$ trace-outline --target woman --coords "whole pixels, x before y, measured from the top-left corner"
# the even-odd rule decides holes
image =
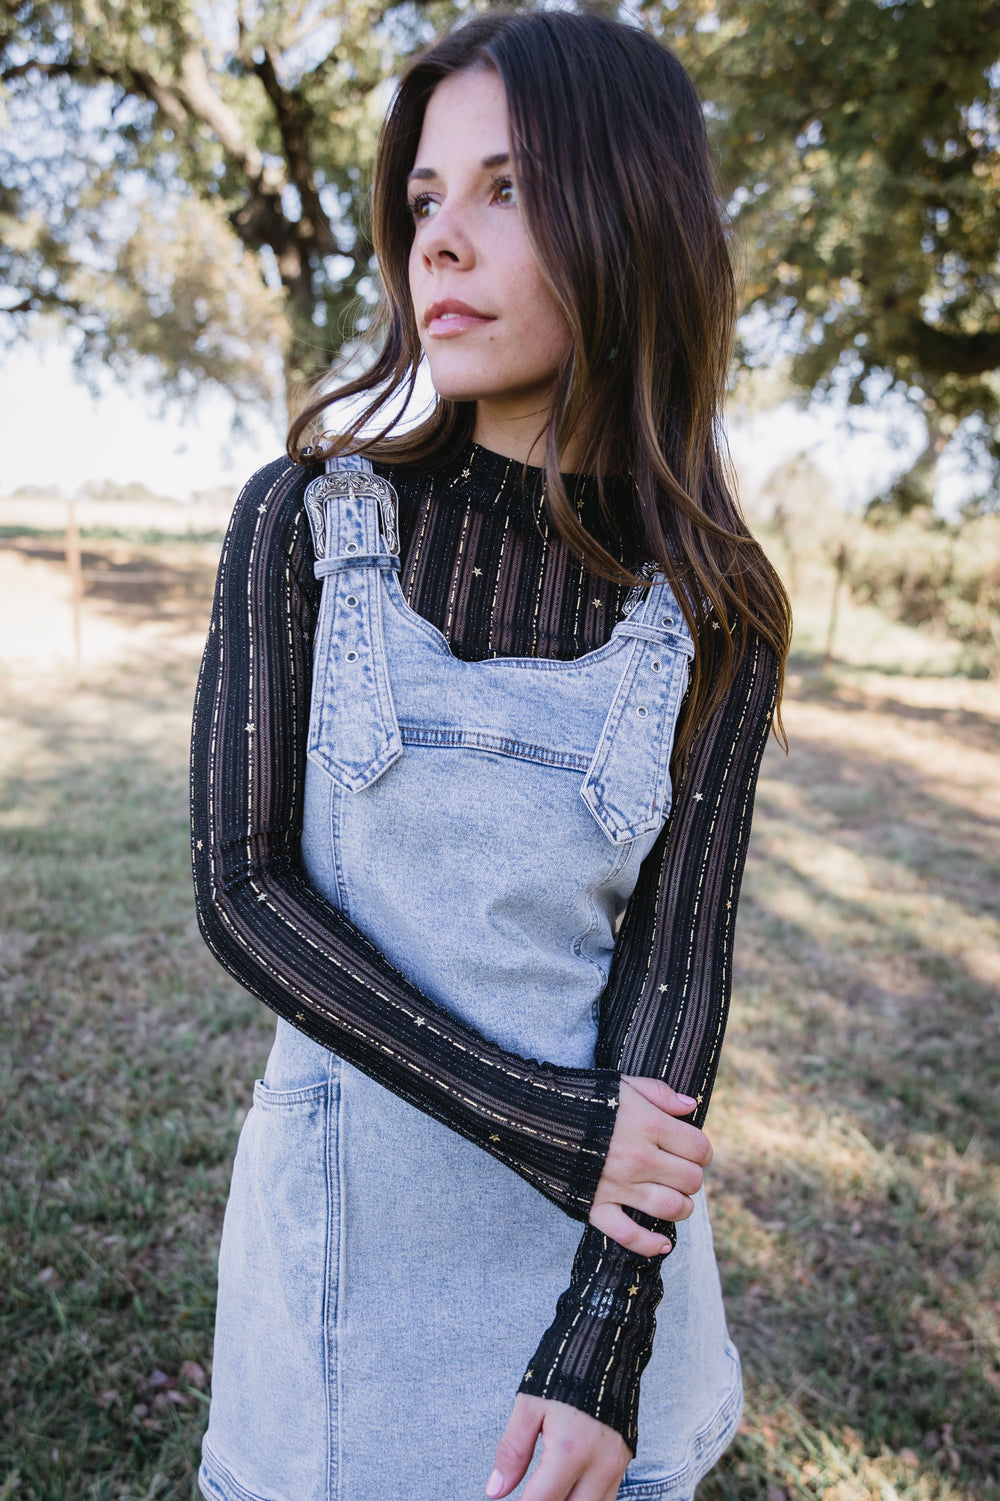
[[[732,1437],[740,1412],[739,1360],[728,1340],[700,1179],[711,1152],[701,1131],[729,1003],[732,931],[754,788],[788,643],[787,600],[728,492],[715,436],[734,316],[732,278],[698,102],[677,61],[641,32],[596,16],[546,13],[480,16],[437,43],[407,71],[383,130],[375,172],[373,225],[385,290],[383,344],[370,372],[336,394],[369,393],[369,408],[349,434],[316,440],[329,398],[316,401],[291,428],[291,461],[261,471],[242,494],[226,541],[196,707],[192,778],[195,876],[203,933],[224,966],[282,1017],[240,1144],[223,1237],[210,1421],[199,1483],[213,1501],[459,1501],[514,1492],[543,1440],[523,1501],[685,1498]],[[439,400],[422,427],[358,445],[360,427],[413,378],[424,354]]]

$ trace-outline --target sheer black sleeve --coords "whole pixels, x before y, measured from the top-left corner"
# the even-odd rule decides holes
[[[728,701],[697,739],[667,827],[645,862],[627,911],[602,1005],[596,1070],[570,1070],[506,1054],[419,993],[350,922],[307,883],[299,858],[313,635],[320,593],[302,498],[310,474],[279,461],[253,478],[239,500],[224,548],[196,703],[192,764],[193,857],[199,919],[208,944],[235,978],[293,1024],[511,1167],[575,1219],[585,1220],[607,1154],[621,1072],[658,1076],[700,1100],[694,1119],[703,1122],[721,1046],[730,989],[733,929],[758,768],[773,708],[776,665],[760,644],[750,644]],[[500,500],[507,477],[494,457],[476,449],[469,463],[486,497],[471,529],[449,490],[442,506],[425,490],[406,496],[404,476],[393,476],[410,508],[413,538],[404,578],[412,605],[446,631],[459,654],[577,655],[606,639],[622,602],[613,588],[578,574],[553,541],[529,526],[516,533]],[[620,1431],[634,1449],[640,1375],[648,1359],[662,1286],[660,1268],[587,1228],[553,1324],[544,1336],[520,1389],[571,1403]],[[499,613],[483,619],[478,597],[499,600]],[[464,540],[471,530],[482,539],[475,555]],[[469,605],[452,616],[453,598]]]
[[[597,1062],[626,1074],[661,1078],[698,1101],[692,1120],[704,1124],[723,1039],[731,990],[733,934],[759,767],[773,715],[777,677],[774,657],[756,640],[749,645],[727,701],[697,737],[668,823],[643,867],[625,917],[601,1011]],[[670,1277],[670,1257],[647,1259],[634,1255],[588,1226],[582,1236],[568,1288],[559,1300],[553,1322],[530,1361],[520,1391],[575,1405],[617,1430],[635,1452],[640,1378],[650,1356],[663,1275]],[[673,1227],[636,1215],[641,1222],[673,1235]]]
[[[312,570],[314,554],[301,499],[310,474],[280,461],[256,474],[238,500],[221,557],[211,622],[196,698],[191,773],[193,864],[198,915],[203,936],[216,957],[237,980],[289,1022],[397,1094],[504,1162],[573,1218],[585,1220],[602,1170],[614,1124],[620,1074],[613,1068],[574,1069],[528,1060],[505,1052],[421,994],[342,914],[310,886],[300,861],[305,746],[310,705],[312,637],[319,596]]]

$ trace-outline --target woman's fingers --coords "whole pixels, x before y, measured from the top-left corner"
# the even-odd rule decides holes
[[[636,1118],[644,1135],[661,1148],[705,1168],[712,1162],[712,1143],[700,1127],[691,1125],[691,1121],[679,1120],[680,1115],[689,1115],[698,1103],[687,1094],[679,1094],[661,1079],[639,1079],[623,1075],[621,1093],[637,1094],[659,1114],[651,1115],[644,1111]],[[626,1105],[634,1106],[638,1104],[626,1094]],[[623,1106],[619,1096],[619,1112]]]
[[[486,1497],[503,1498],[519,1484],[530,1464],[538,1436],[541,1431],[545,1407],[544,1399],[519,1393],[516,1397],[511,1417],[498,1444],[493,1470],[486,1484]]]
[[[590,1224],[631,1251],[649,1257],[670,1250],[664,1236],[639,1226],[624,1211],[625,1207],[639,1210],[656,1219],[671,1221],[685,1220],[694,1212],[693,1197],[703,1186],[703,1168],[711,1161],[712,1148],[703,1131],[676,1117],[694,1107],[695,1101],[678,1094],[660,1080],[622,1078],[618,1113],[603,1171],[596,1190],[589,1217]]]
[[[609,1152],[600,1184],[599,1198],[609,1197],[622,1202],[622,1191],[635,1185],[659,1185],[688,1197],[699,1191],[703,1185],[704,1175],[702,1169],[688,1157],[641,1142],[630,1141]],[[669,1217],[684,1217],[683,1212]]]
[[[686,1122],[673,1119],[661,1113],[656,1130],[656,1143],[660,1148],[702,1168],[708,1167],[712,1159],[713,1151],[709,1139],[700,1129]]]
[[[692,1097],[677,1093],[663,1081],[643,1076],[623,1076],[623,1082],[659,1109],[670,1115],[683,1116],[689,1114],[696,1108],[697,1100]]]
[[[579,1410],[565,1404],[549,1401],[544,1404],[545,1410],[542,1431],[543,1452],[539,1465],[524,1491],[523,1501],[614,1501],[631,1453],[618,1433]]]
[[[656,1182],[633,1184],[621,1200],[622,1206],[638,1210],[656,1219],[678,1222],[685,1220],[693,1214],[694,1204],[691,1197],[670,1187],[664,1187]]]
[[[626,1214],[620,1205],[605,1201],[592,1207],[589,1216],[590,1225],[635,1254],[647,1257],[669,1253],[672,1248],[671,1241],[660,1233],[649,1230],[638,1224]]]

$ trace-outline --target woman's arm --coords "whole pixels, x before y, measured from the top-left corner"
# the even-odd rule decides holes
[[[722,707],[695,739],[669,822],[643,867],[625,916],[601,1010],[597,1062],[630,1075],[661,1079],[698,1101],[691,1118],[699,1127],[704,1122],[718,1064],[730,999],[734,926],[759,768],[773,713],[778,669],[772,655],[756,639],[749,643],[731,692]],[[648,1259],[608,1238],[590,1224],[582,1236],[567,1289],[559,1299],[554,1320],[530,1362],[520,1392],[576,1407],[618,1432],[635,1452],[640,1378],[651,1352],[656,1307],[662,1295],[661,1256]],[[657,1231],[673,1233],[673,1227],[634,1216]],[[637,1249],[649,1251],[652,1238]],[[523,1416],[517,1426],[523,1443]]]
[[[309,528],[301,503],[309,472],[279,461],[253,477],[238,501],[224,546],[195,706],[191,780],[193,860],[198,916],[206,942],[230,974],[293,1025],[505,1163],[573,1218],[585,1221],[604,1165],[615,1122],[620,1077],[614,1068],[573,1069],[527,1060],[504,1051],[436,1005],[400,975],[358,929],[309,885],[300,862],[303,778],[310,701],[313,627],[319,600]]]

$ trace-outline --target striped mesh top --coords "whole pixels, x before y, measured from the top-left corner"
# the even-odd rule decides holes
[[[321,593],[302,496],[313,472],[280,460],[253,476],[237,502],[224,546],[196,701],[192,758],[192,836],[196,899],[203,936],[220,961],[239,982],[302,1031],[504,1162],[569,1215],[585,1223],[612,1133],[620,1074],[658,1076],[699,1101],[695,1122],[704,1121],[725,1027],[731,982],[732,938],[758,771],[774,708],[776,665],[768,650],[752,639],[726,702],[696,736],[668,823],[642,868],[619,935],[601,1010],[595,1069],[564,1068],[507,1054],[419,992],[304,877],[299,852],[313,634]],[[398,491],[403,592],[410,606],[441,630],[456,655],[470,661],[500,655],[572,658],[603,645],[620,617],[627,590],[587,573],[543,519],[541,473],[471,444],[447,467],[418,471],[377,465]],[[634,1256],[587,1225],[564,1293],[519,1389],[575,1405],[618,1430],[634,1450],[640,1377],[649,1355],[666,1264]],[[594,480],[578,477],[567,484],[587,530],[631,566],[635,555],[602,518]]]

